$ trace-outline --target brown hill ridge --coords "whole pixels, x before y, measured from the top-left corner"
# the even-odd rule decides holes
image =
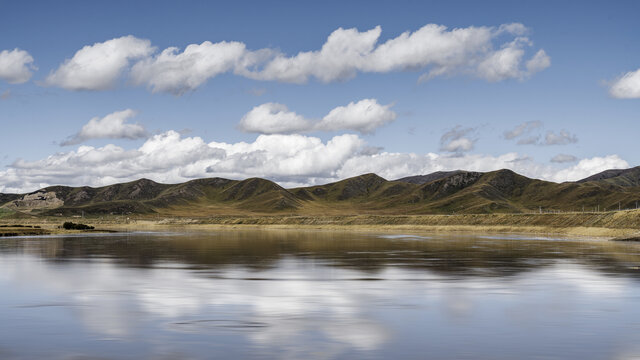
[[[96,188],[82,187],[52,186],[27,194],[0,194],[0,214],[10,212],[37,215],[116,215],[129,214],[197,217],[219,215],[270,214],[330,215],[377,214],[385,215],[408,214],[497,213],[517,213],[547,211],[584,211],[635,208],[640,201],[640,167],[624,170],[610,170],[576,182],[556,183],[528,178],[509,170],[500,170],[486,173],[457,170],[410,177],[389,181],[375,174],[367,174],[324,185],[287,189],[269,180],[253,178],[240,181],[218,178],[199,179],[179,184],[162,184],[146,179]]]
[[[615,169],[607,170],[578,181],[578,183],[581,183],[593,181],[601,181],[617,185],[624,186],[640,186],[640,166],[628,169]]]

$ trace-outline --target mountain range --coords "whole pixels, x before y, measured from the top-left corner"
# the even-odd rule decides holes
[[[453,171],[407,177],[391,181],[374,174],[366,174],[323,185],[286,189],[271,181],[259,178],[236,180],[217,178],[198,179],[178,184],[162,184],[147,179],[95,188],[84,187],[51,186],[26,194],[0,194],[0,214],[25,214],[46,216],[95,215],[119,215],[124,214],[176,216],[200,216],[258,214],[342,215],[363,214],[441,214],[464,213],[520,213],[536,211],[582,211],[636,208],[640,200],[640,167],[620,170],[608,170],[575,182],[557,183],[528,178],[507,169],[489,172]]]

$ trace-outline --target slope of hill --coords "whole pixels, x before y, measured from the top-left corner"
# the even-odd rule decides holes
[[[3,204],[16,199],[20,198],[20,195],[16,194],[6,194],[0,193],[0,204]]]
[[[601,209],[635,208],[640,199],[640,187],[633,182],[640,168],[612,171],[595,178],[578,182],[556,183],[527,178],[509,170],[502,170],[485,173],[460,171],[444,172],[389,181],[375,174],[367,174],[324,185],[286,189],[269,180],[253,178],[240,181],[218,178],[199,179],[179,184],[162,184],[146,179],[96,188],[55,186],[45,188],[29,194],[4,194],[0,196],[0,205],[9,211],[34,215],[118,215],[127,214],[179,216],[192,217],[220,215],[269,214],[331,215],[378,214],[382,215],[476,213],[515,213],[549,211],[577,211]]]
[[[628,169],[617,169],[607,170],[578,181],[576,182],[581,183],[599,181],[621,186],[640,186],[640,166]]]
[[[96,188],[88,187],[80,187],[52,186],[27,194],[7,197],[9,201],[4,203],[3,207],[15,211],[46,215],[77,215],[81,214],[108,215],[168,213],[178,215],[193,216],[224,212],[239,213],[248,211],[257,213],[295,209],[299,204],[297,198],[285,189],[270,181],[256,178],[239,181],[217,178],[193,180],[182,184],[162,184],[146,179]]]
[[[406,177],[395,180],[395,181],[402,182],[410,183],[419,185],[438,180],[460,173],[465,172],[461,170],[456,170],[452,171],[440,171],[425,175],[419,175]]]

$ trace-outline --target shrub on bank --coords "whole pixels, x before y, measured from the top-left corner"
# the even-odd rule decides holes
[[[64,222],[62,227],[67,230],[91,230],[95,228],[92,226],[87,225],[79,223],[68,222]]]

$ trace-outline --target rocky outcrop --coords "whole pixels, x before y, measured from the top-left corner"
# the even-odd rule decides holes
[[[33,193],[27,194],[21,198],[10,202],[5,206],[9,208],[20,211],[27,211],[39,209],[52,209],[60,207],[64,205],[64,201],[58,198],[55,192],[39,190]]]

